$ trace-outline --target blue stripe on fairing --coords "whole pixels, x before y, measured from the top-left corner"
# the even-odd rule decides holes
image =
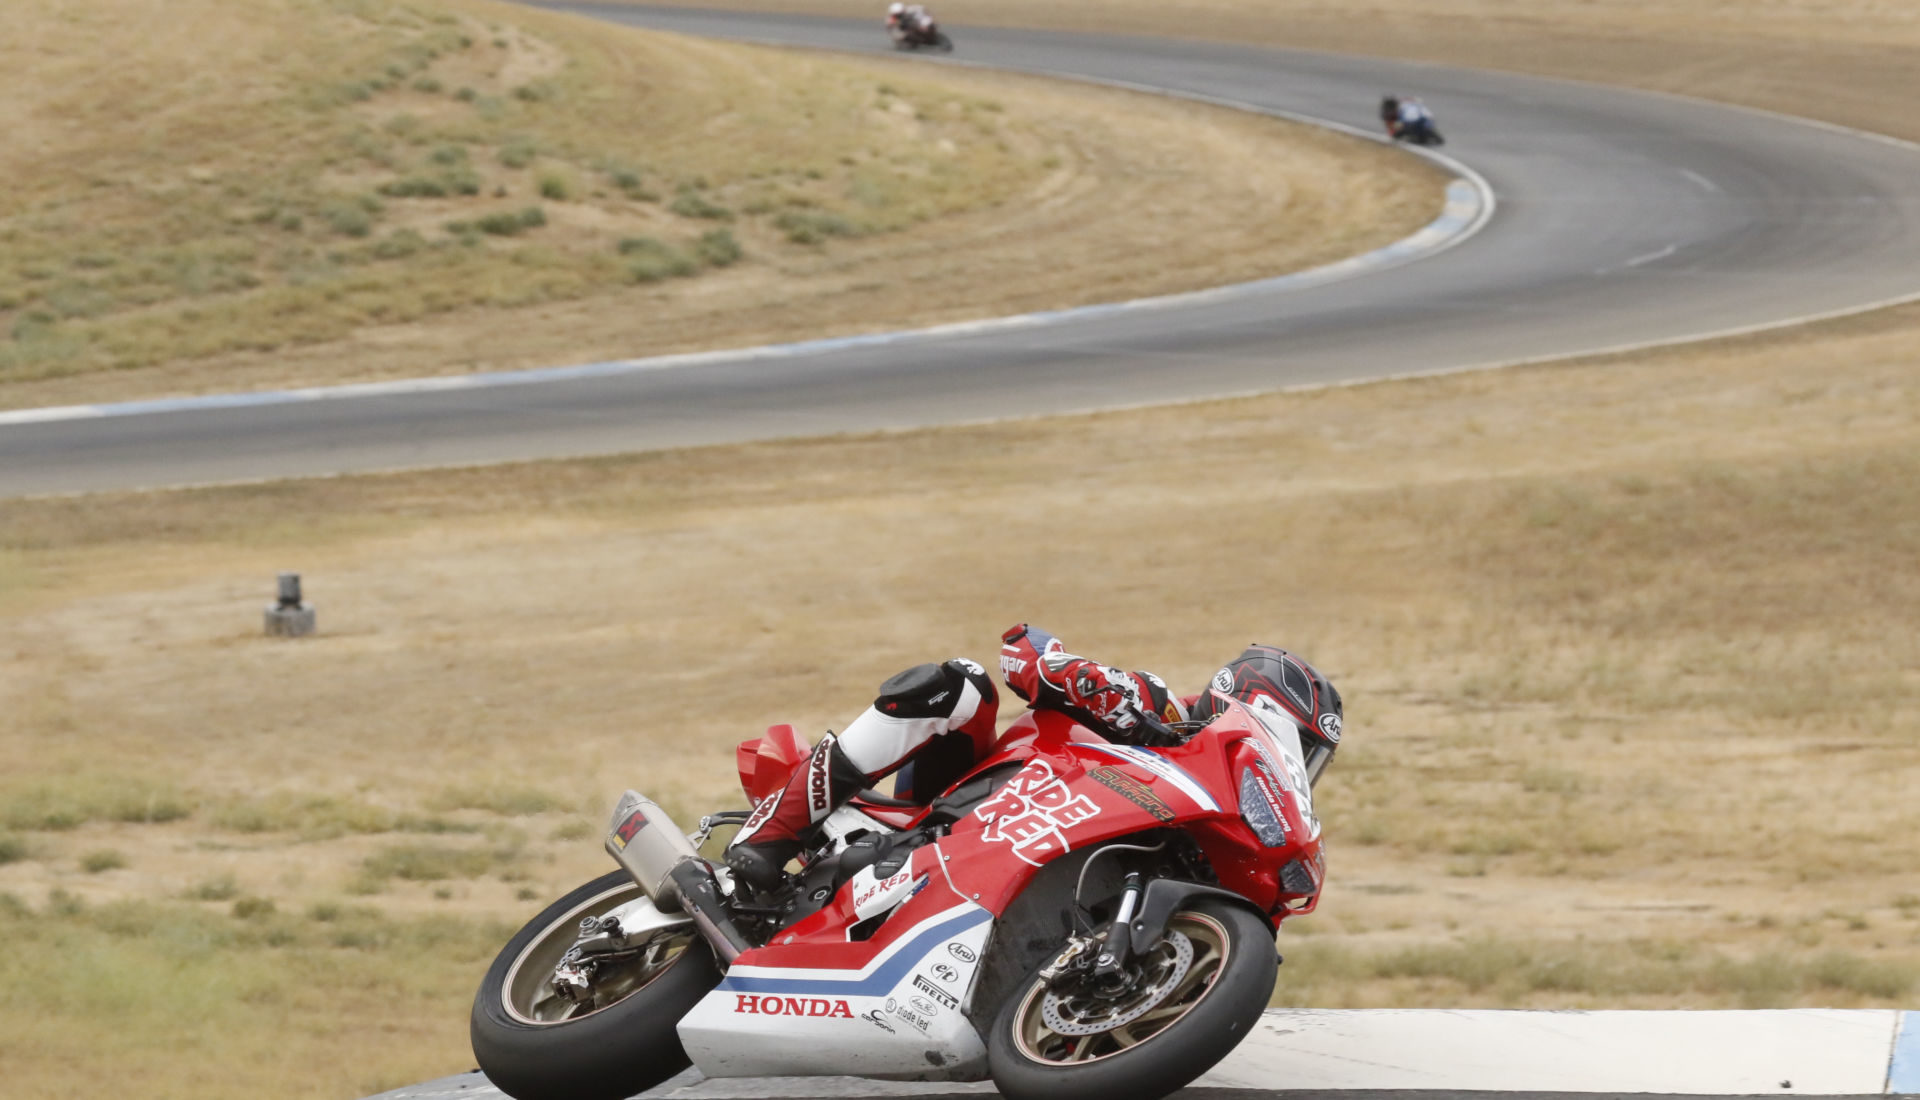
[[[1891,1094],[1920,1094],[1920,1011],[1907,1011],[1902,1014],[1888,1072],[1886,1091]]]
[[[930,928],[916,937],[869,976],[843,979],[821,978],[796,979],[728,976],[716,988],[721,991],[756,993],[813,993],[843,996],[876,996],[891,990],[907,972],[938,944],[991,919],[991,914],[982,909],[975,909]]]

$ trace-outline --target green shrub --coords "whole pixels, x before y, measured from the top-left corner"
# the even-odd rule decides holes
[[[409,198],[431,198],[446,197],[448,190],[445,181],[439,178],[424,176],[415,176],[388,182],[378,188],[379,193],[390,197]]]
[[[711,220],[731,221],[735,215],[730,209],[713,203],[692,189],[682,188],[669,208],[675,214],[684,217]]]
[[[572,184],[565,176],[558,174],[548,174],[542,176],[539,182],[539,192],[542,197],[554,201],[566,201],[572,196]]]
[[[372,247],[372,254],[378,259],[396,259],[414,255],[426,246],[426,241],[419,233],[411,229],[403,229],[382,239]]]
[[[438,881],[454,878],[474,878],[485,874],[499,864],[510,863],[518,857],[514,852],[467,848],[447,848],[416,845],[403,845],[385,849],[366,858],[362,863],[361,872],[364,878],[376,882],[394,878],[410,881]]]
[[[200,882],[188,890],[185,895],[189,900],[204,901],[226,901],[234,899],[239,893],[238,885],[231,874]]]
[[[129,823],[165,823],[190,816],[195,805],[189,797],[172,788],[138,780],[128,780],[109,775],[80,775],[40,781],[28,786],[0,791],[0,828],[59,830],[69,829],[89,821],[102,820]],[[37,314],[30,314],[15,325],[15,339],[27,339],[33,334],[20,332],[21,324],[33,321]]]
[[[249,896],[240,898],[234,901],[230,912],[235,918],[243,920],[259,920],[273,915],[276,911],[276,904],[270,899]]]
[[[497,158],[502,165],[514,169],[522,169],[531,164],[538,154],[538,148],[531,140],[523,137],[509,138],[498,150]]]
[[[369,235],[373,224],[373,215],[362,204],[355,202],[335,202],[327,205],[321,212],[329,227],[337,234],[352,237],[365,237]]]
[[[641,237],[622,240],[619,245],[620,252],[629,257],[628,273],[633,282],[647,283],[659,281],[667,278],[692,276],[699,268],[692,259],[665,243],[653,238]]]
[[[93,874],[127,867],[126,859],[118,852],[111,850],[97,850],[85,854],[80,861],[80,865],[85,872]]]
[[[695,253],[702,262],[712,267],[727,267],[742,258],[743,251],[729,229],[717,228],[704,233],[695,245]]]
[[[473,227],[484,233],[500,236],[514,236],[527,229],[540,227],[546,225],[546,217],[542,208],[535,206],[516,212],[499,212],[485,216],[472,223]],[[455,223],[450,223],[449,228]]]
[[[413,82],[412,87],[416,91],[428,94],[439,94],[444,88],[440,81],[431,77],[420,77]]]
[[[501,815],[518,816],[537,814],[568,808],[568,803],[557,796],[539,789],[499,784],[481,784],[446,788],[432,799],[430,807],[440,811],[481,810]]]
[[[0,833],[0,865],[16,862],[26,859],[29,851],[26,839],[13,833]]]
[[[813,210],[787,210],[774,218],[774,225],[784,233],[791,242],[803,244],[814,244],[830,237],[850,237],[858,234],[853,224],[840,215],[829,212]]]
[[[478,99],[478,93],[473,87],[463,86],[455,94],[455,98],[463,102],[471,103]]]

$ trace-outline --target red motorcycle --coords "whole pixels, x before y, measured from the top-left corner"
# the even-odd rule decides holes
[[[745,810],[710,815],[690,838],[657,805],[629,790],[615,812],[605,847],[623,867],[557,900],[508,942],[482,982],[472,1012],[472,1048],[491,1082],[519,1100],[615,1100],[635,1094],[694,1064],[708,1076],[848,1075],[897,1080],[991,1080],[1011,1100],[1149,1100],[1175,1091],[1213,1066],[1245,1037],[1268,1002],[1276,979],[1275,933],[1282,920],[1316,907],[1325,865],[1310,787],[1330,750],[1307,755],[1291,718],[1219,697],[1223,710],[1208,723],[1149,724],[1151,747],[1116,744],[1054,712],[1028,712],[1010,726],[991,755],[927,806],[863,792],[823,821],[824,837],[779,890],[755,895],[697,852],[715,826],[745,821]],[[739,746],[741,784],[754,803],[781,787],[809,755],[789,725]]]

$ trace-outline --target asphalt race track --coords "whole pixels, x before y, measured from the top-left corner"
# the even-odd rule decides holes
[[[1044,414],[1456,369],[1682,339],[1863,308],[1920,294],[1920,146],[1697,101],[1549,80],[1369,59],[1140,38],[955,27],[960,61],[1131,82],[1371,129],[1378,96],[1390,90],[1421,95],[1435,110],[1452,155],[1490,183],[1499,203],[1479,233],[1431,257],[1345,281],[1211,296],[1159,309],[1081,312],[1035,324],[816,345],[800,354],[709,356],[690,366],[571,372],[511,385],[427,385],[408,390],[200,401],[156,413],[104,407],[0,416],[0,496],[227,481],[612,452]],[[878,24],[753,14],[554,5],[572,11],[666,30],[890,53]]]

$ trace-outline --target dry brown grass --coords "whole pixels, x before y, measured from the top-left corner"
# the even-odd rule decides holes
[[[0,41],[0,110],[21,122],[0,165],[0,405],[30,405],[558,364],[988,315],[1203,286],[1313,266],[1394,240],[1438,212],[1439,176],[1411,158],[1307,128],[1151,97],[882,60],[864,62],[675,38],[476,0],[134,0],[35,0]]]

